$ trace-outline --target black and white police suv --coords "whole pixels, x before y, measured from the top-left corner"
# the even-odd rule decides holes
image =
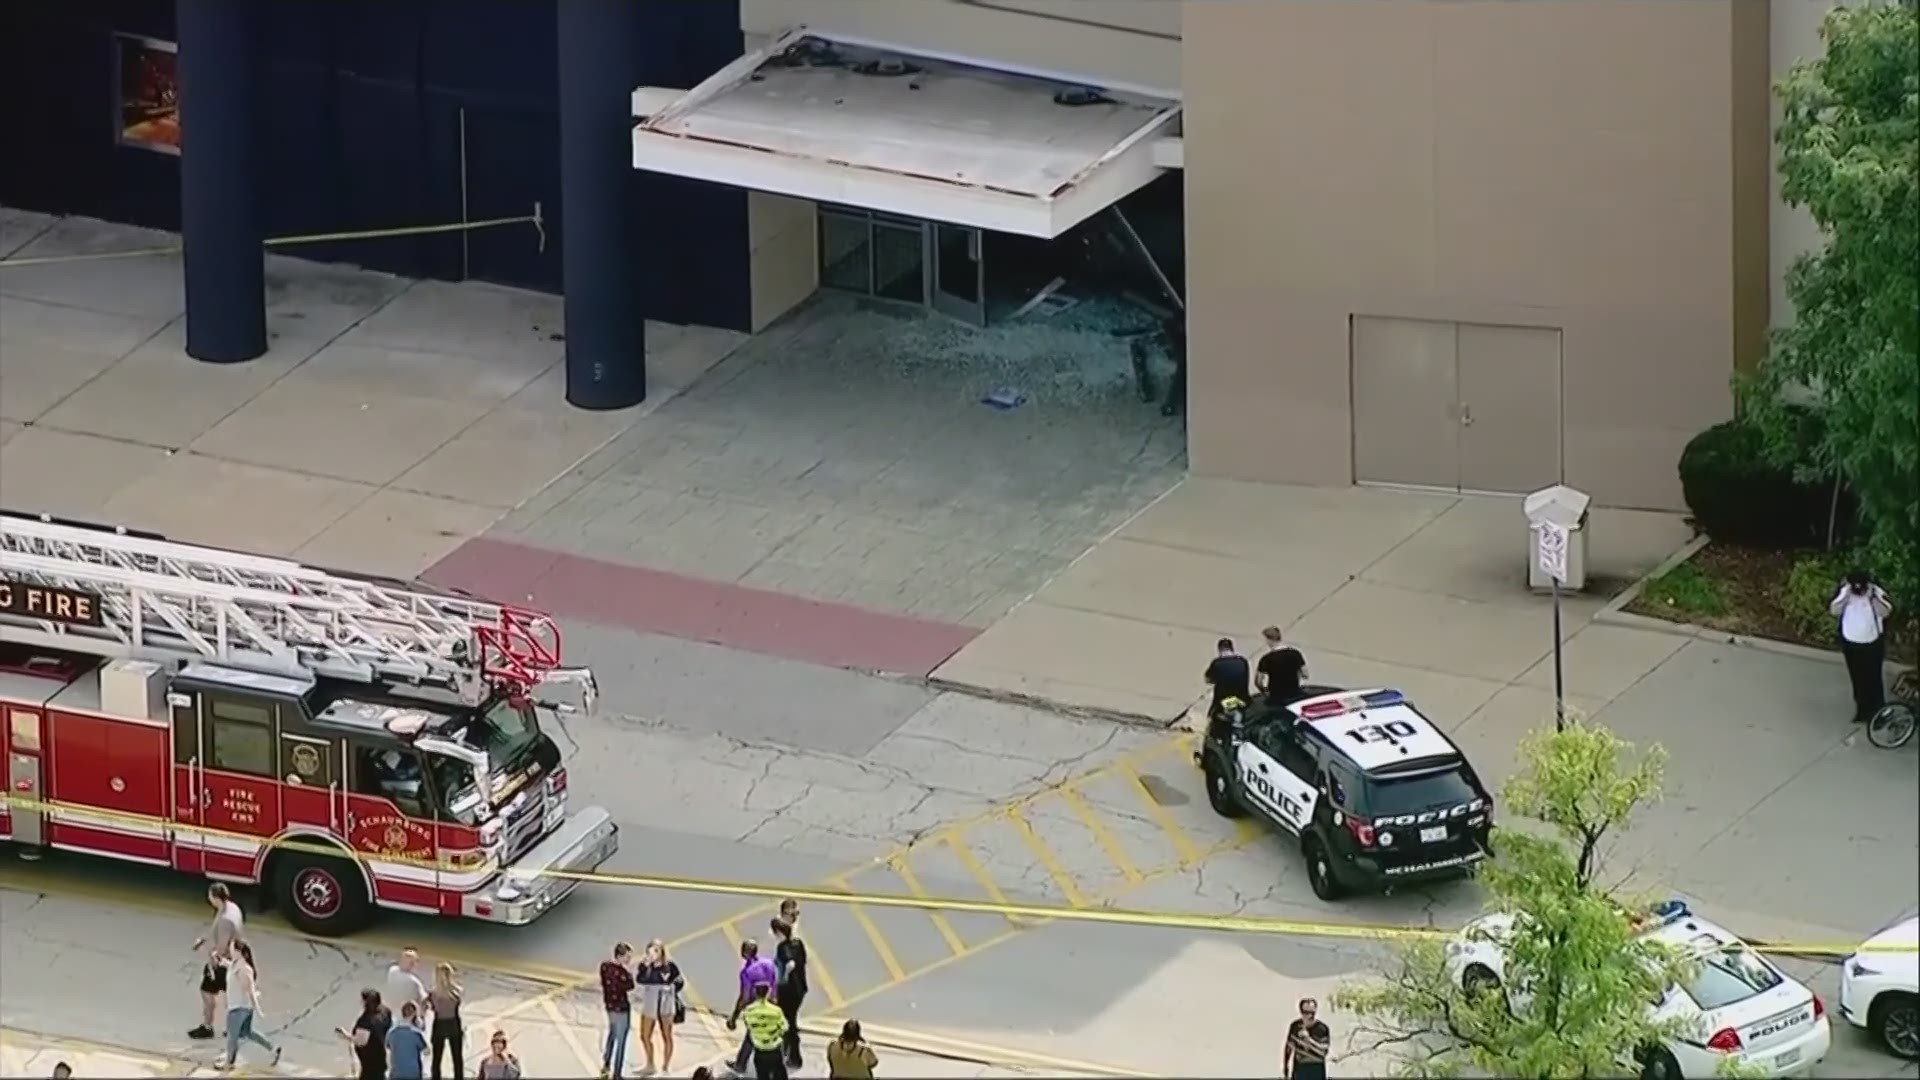
[[[1298,837],[1315,895],[1330,901],[1350,891],[1382,892],[1403,884],[1466,873],[1488,855],[1493,803],[1476,774],[1454,743],[1395,689],[1348,691],[1312,686],[1308,696],[1284,705],[1253,704],[1223,710],[1210,723],[1198,755],[1213,808],[1229,818],[1254,813]]]

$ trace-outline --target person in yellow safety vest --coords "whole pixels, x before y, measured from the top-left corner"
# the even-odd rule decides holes
[[[751,1043],[754,1070],[757,1080],[789,1080],[783,1048],[789,1025],[783,1012],[770,998],[770,987],[764,984],[756,984],[754,988],[754,1001],[746,1007],[741,1016]]]

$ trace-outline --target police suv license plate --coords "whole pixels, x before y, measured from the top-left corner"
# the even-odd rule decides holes
[[[1797,1064],[1801,1058],[1803,1052],[1799,1047],[1778,1055],[1774,1060],[1774,1068],[1784,1068]]]
[[[1425,827],[1420,830],[1420,837],[1422,842],[1436,842],[1445,841],[1448,836],[1447,826],[1442,825]]]

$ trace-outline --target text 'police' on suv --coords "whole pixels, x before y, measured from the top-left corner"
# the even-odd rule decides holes
[[[1213,809],[1230,818],[1251,812],[1298,836],[1315,895],[1330,901],[1349,891],[1385,892],[1399,885],[1467,873],[1488,855],[1493,803],[1476,774],[1454,743],[1395,690],[1339,691],[1315,686],[1308,696],[1280,706],[1261,702],[1222,710],[1210,723],[1199,754]]]

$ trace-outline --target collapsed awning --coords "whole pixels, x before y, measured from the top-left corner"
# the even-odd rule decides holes
[[[1056,237],[1152,180],[1167,168],[1167,137],[1176,134],[1181,105],[1173,93],[1075,81],[1071,77],[1013,70],[799,28],[742,57],[685,94],[643,86],[634,92],[633,164],[636,168],[908,216],[1046,238]]]

